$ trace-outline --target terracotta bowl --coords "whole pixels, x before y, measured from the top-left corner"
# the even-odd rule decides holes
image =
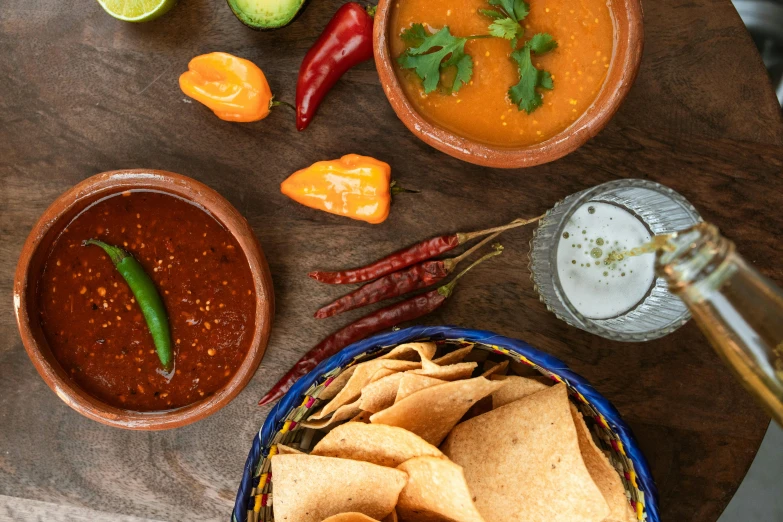
[[[459,136],[432,123],[416,112],[403,91],[394,70],[394,59],[391,55],[389,44],[389,29],[392,7],[396,0],[379,0],[374,23],[374,46],[375,62],[383,89],[397,115],[408,129],[429,145],[456,158],[479,165],[502,168],[528,167],[554,161],[575,150],[603,129],[619,108],[637,75],[641,59],[643,44],[643,14],[640,0],[613,0],[609,5],[614,22],[614,46],[612,59],[602,88],[595,100],[583,115],[562,132],[538,144],[517,148],[510,148],[490,145]]]
[[[190,178],[169,172],[137,169],[107,172],[90,177],[64,193],[47,209],[33,228],[24,245],[17,266],[14,283],[14,308],[17,322],[24,346],[37,371],[52,390],[69,406],[86,417],[111,426],[136,430],[159,430],[183,426],[204,418],[220,409],[233,399],[251,379],[262,359],[267,345],[273,317],[274,299],[270,271],[261,248],[245,218],[226,200],[212,189]],[[138,412],[112,407],[89,395],[71,380],[54,357],[38,320],[37,285],[51,245],[63,228],[82,210],[97,199],[130,189],[152,189],[182,197],[205,208],[235,237],[249,263],[257,295],[255,323],[249,352],[233,377],[226,385],[211,396],[185,407],[166,411]]]

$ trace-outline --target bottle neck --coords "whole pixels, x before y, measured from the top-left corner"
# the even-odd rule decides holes
[[[741,260],[736,256],[734,243],[722,236],[716,226],[706,223],[699,223],[691,228],[672,234],[668,243],[673,249],[659,251],[656,262],[656,272],[667,281],[670,291],[687,302],[697,303],[702,301],[713,292],[719,291],[721,287],[736,271]]]

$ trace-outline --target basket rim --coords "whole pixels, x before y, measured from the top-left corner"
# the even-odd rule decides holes
[[[637,486],[645,495],[646,522],[660,522],[658,510],[658,492],[646,459],[641,451],[630,427],[623,421],[619,412],[611,403],[591,386],[587,380],[574,372],[561,360],[537,349],[524,341],[496,334],[490,331],[464,328],[455,326],[414,326],[376,335],[350,345],[322,362],[306,375],[298,380],[268,413],[262,427],[254,438],[244,468],[231,518],[232,522],[245,522],[255,465],[259,462],[262,449],[271,439],[279,422],[301,402],[301,396],[319,379],[326,373],[346,364],[359,354],[371,354],[384,348],[422,339],[443,340],[462,340],[511,350],[525,357],[533,363],[554,373],[568,381],[569,385],[587,399],[594,409],[604,416],[622,443],[627,457],[633,461]]]

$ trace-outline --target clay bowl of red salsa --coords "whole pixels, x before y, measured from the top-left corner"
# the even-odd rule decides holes
[[[89,178],[60,196],[46,211],[28,236],[18,263],[14,283],[14,309],[24,346],[36,369],[53,391],[70,407],[85,416],[111,426],[141,430],[169,429],[192,423],[214,413],[236,396],[252,377],[263,356],[267,344],[273,316],[274,301],[270,272],[262,251],[248,223],[230,203],[212,189],[192,179],[168,172],[148,170],[109,171]],[[170,327],[174,367],[168,374],[163,371],[150,330],[127,282],[101,248],[81,244],[88,239],[96,239],[125,250],[136,259],[153,282],[163,302]]]

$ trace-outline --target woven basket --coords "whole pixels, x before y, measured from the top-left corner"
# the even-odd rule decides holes
[[[490,332],[449,327],[412,327],[376,336],[352,345],[317,366],[312,372],[300,379],[269,413],[260,432],[255,436],[244,469],[232,517],[232,522],[269,522],[273,520],[272,499],[273,484],[270,469],[270,459],[277,451],[276,444],[299,445],[311,430],[302,428],[299,423],[317,410],[320,402],[317,398],[333,379],[348,367],[375,357],[402,343],[430,340],[441,346],[445,344],[457,348],[469,344],[492,353],[492,357],[506,357],[530,367],[553,380],[566,383],[573,403],[577,405],[590,426],[596,442],[609,453],[611,462],[620,475],[638,519],[649,522],[659,522],[657,502],[657,490],[648,466],[629,427],[623,422],[618,411],[581,377],[570,370],[563,362],[534,348],[522,341],[496,335]]]

